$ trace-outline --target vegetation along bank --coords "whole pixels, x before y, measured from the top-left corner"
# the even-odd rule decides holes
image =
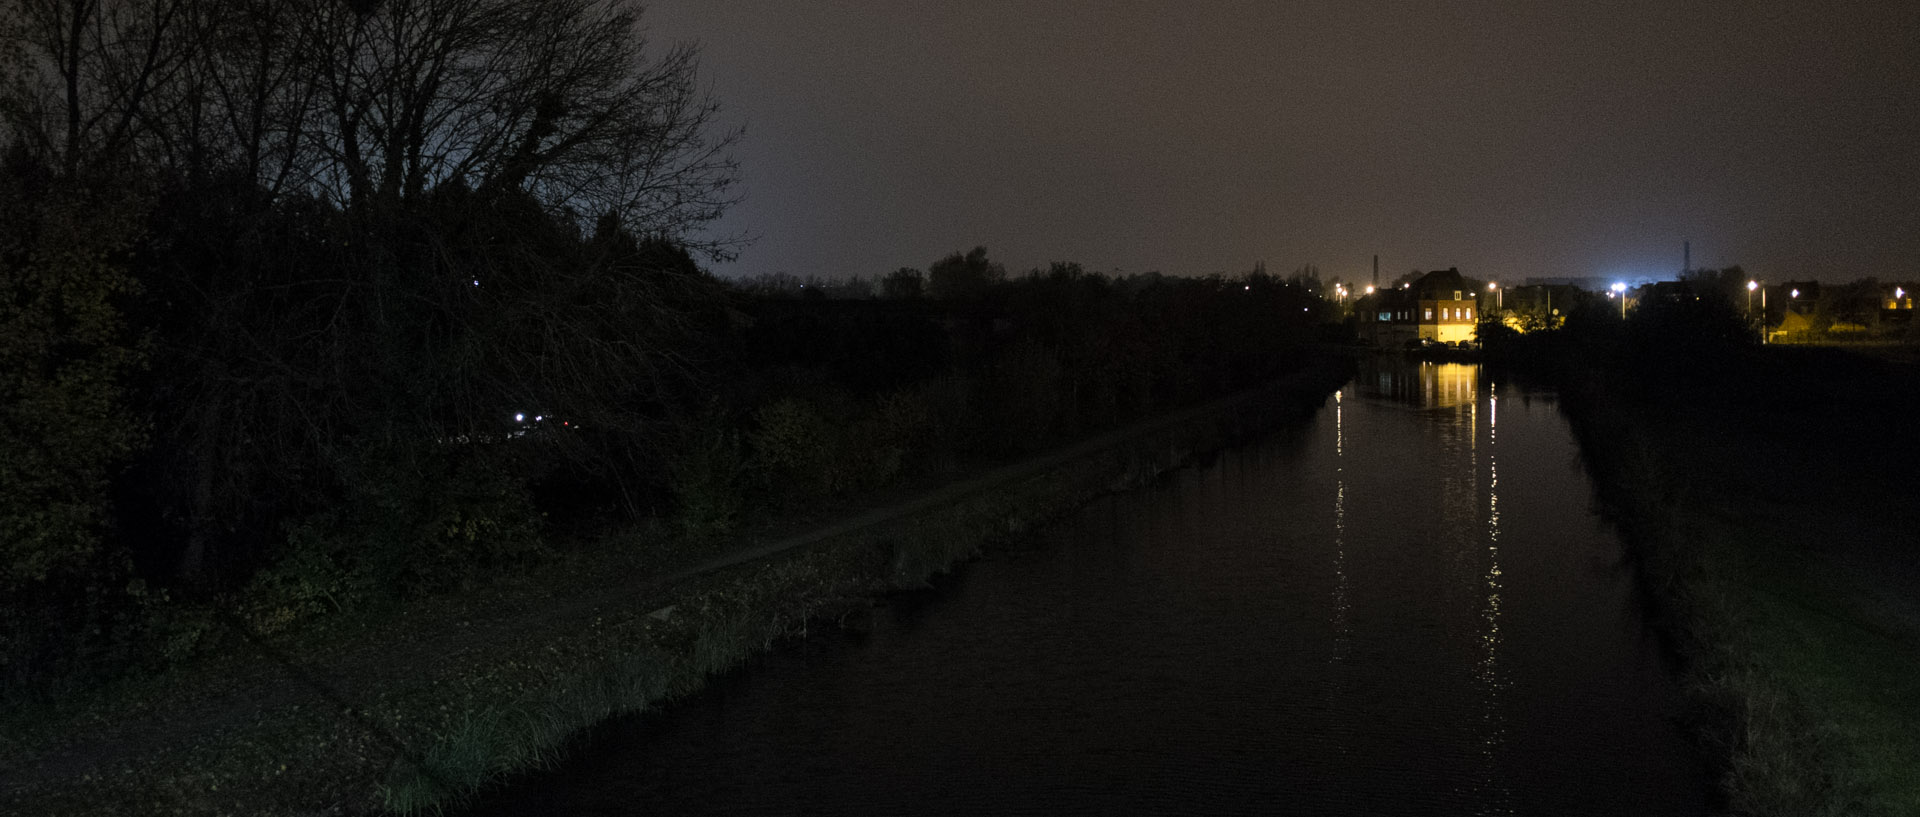
[[[1575,320],[1556,332],[1502,337],[1487,354],[1556,383],[1605,513],[1621,530],[1661,627],[1679,658],[1698,711],[1696,728],[1717,760],[1729,811],[1744,815],[1920,815],[1920,631],[1920,531],[1914,526],[1914,496],[1920,496],[1920,447],[1910,429],[1920,389],[1916,366],[1827,348],[1761,346],[1742,327],[1735,300],[1703,293],[1643,304],[1625,321]]]

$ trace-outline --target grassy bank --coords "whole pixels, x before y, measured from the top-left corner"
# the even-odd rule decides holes
[[[1793,351],[1739,350],[1674,365],[1619,365],[1618,360],[1567,365],[1557,379],[1605,512],[1619,527],[1642,571],[1650,600],[1681,658],[1700,715],[1697,725],[1721,769],[1728,810],[1743,815],[1920,815],[1920,592],[1920,541],[1913,518],[1916,470],[1911,434],[1902,434],[1918,390],[1912,368]]]
[[[10,722],[0,766],[0,811],[10,814],[278,814],[416,812],[449,805],[513,771],[552,761],[571,734],[602,719],[670,701],[751,654],[898,587],[913,586],[991,543],[1105,492],[1130,487],[1202,453],[1309,414],[1345,376],[1345,365],[1329,361],[1272,386],[1163,417],[913,497],[890,497],[885,507],[846,511],[858,524],[829,525],[823,535],[772,536],[759,543],[739,542],[728,559],[688,549],[684,563],[666,566],[645,533],[633,532],[529,575],[475,592],[427,599],[377,628],[350,625],[284,642],[251,637],[240,650],[163,676],[130,682]]]

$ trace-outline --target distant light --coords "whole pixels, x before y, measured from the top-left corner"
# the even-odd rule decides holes
[[[1375,291],[1375,287],[1370,285],[1364,290],[1368,294],[1373,294]]]
[[[1302,311],[1305,312],[1309,311],[1309,309],[1304,307],[1303,307]]]
[[[1790,297],[1797,298],[1800,292],[1797,288],[1791,291]]]
[[[1491,291],[1497,289],[1497,283],[1493,282],[1488,282],[1487,289]]]
[[[1896,287],[1894,295],[1896,299],[1904,298],[1904,291],[1901,287]]]
[[[1756,281],[1750,280],[1747,284],[1747,289],[1751,292],[1757,289],[1758,285]]]
[[[540,422],[544,419],[542,415],[536,415],[535,420],[536,422]]]
[[[1245,289],[1243,290],[1250,291],[1251,287],[1250,285],[1247,285],[1242,288]]]
[[[524,414],[518,413],[514,415],[515,422],[524,422]]]
[[[477,279],[473,279],[472,284],[472,285],[476,287],[480,285],[480,283]]]
[[[1621,282],[1617,282],[1612,285],[1611,289],[1615,292],[1625,293],[1626,285]]]

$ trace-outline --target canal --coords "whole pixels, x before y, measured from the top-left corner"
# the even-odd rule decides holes
[[[1636,605],[1618,541],[1590,510],[1590,488],[1553,397],[1494,382],[1473,365],[1392,362],[1367,366],[1305,425],[1273,434],[1143,489],[1105,498],[855,623],[774,652],[667,710],[603,726],[569,763],[486,796],[474,814],[1165,814],[1696,815],[1707,813],[1708,774],[1676,721],[1681,701]]]

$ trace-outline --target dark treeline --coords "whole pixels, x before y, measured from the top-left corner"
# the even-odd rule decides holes
[[[1321,301],[1298,286],[1261,274],[1191,278],[1151,275],[1111,278],[1065,262],[1011,278],[978,247],[932,264],[932,288],[893,291],[894,297],[825,297],[821,286],[768,288],[763,280],[739,289],[732,302],[739,328],[723,340],[731,352],[712,415],[699,431],[710,439],[681,447],[701,455],[682,462],[671,480],[682,522],[694,530],[727,529],[746,504],[770,507],[887,483],[902,475],[949,471],[974,462],[1019,456],[1060,440],[1271,379],[1299,362],[1296,353],[1324,318]],[[976,267],[956,283],[944,272],[955,265]]]
[[[1305,291],[1270,278],[1106,278],[1066,264],[1012,278],[981,249],[882,277],[875,298],[838,300],[727,285],[699,268],[731,246],[702,230],[729,205],[736,172],[712,102],[697,93],[692,49],[648,50],[626,0],[303,0],[5,0],[0,25],[0,505],[0,652],[9,692],[179,660],[214,647],[229,622],[271,634],[312,619],[460,586],[562,548],[580,528],[660,520],[682,540],[713,540],[756,514],[1004,457],[1264,379],[1285,367],[1320,307]]]

